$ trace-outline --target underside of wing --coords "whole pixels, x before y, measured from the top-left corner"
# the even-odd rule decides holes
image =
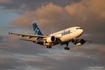
[[[11,34],[19,36],[20,41],[21,40],[28,41],[38,44],[43,45],[54,45],[60,43],[60,41],[56,40],[59,39],[60,40],[61,37],[50,36],[36,35],[23,34],[17,33],[8,33]]]

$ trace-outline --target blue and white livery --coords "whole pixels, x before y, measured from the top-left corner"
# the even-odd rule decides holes
[[[40,30],[36,23],[34,25],[33,23],[34,34],[37,35],[43,35]]]
[[[91,41],[82,39],[78,39],[78,37],[80,37],[82,35],[83,31],[84,30],[80,27],[72,27],[59,31],[54,33],[47,36],[44,36],[40,30],[36,23],[33,24],[34,33],[35,35],[24,34],[16,33],[10,33],[9,31],[9,34],[13,34],[19,36],[19,38],[20,40],[31,41],[31,42],[45,46],[48,48],[50,48],[55,45],[59,44],[64,45],[62,44],[66,44],[66,47],[63,49],[67,50],[71,49],[70,48],[69,49],[68,44],[70,41],[76,45],[79,46],[83,45],[86,41],[92,42]],[[27,39],[22,38],[24,37]]]

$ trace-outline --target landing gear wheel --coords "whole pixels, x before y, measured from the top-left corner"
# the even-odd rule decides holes
[[[50,46],[46,46],[46,48],[53,48]]]
[[[66,50],[67,50],[71,49],[68,47],[63,48]]]
[[[68,47],[68,42],[66,42],[66,47],[63,49],[67,50],[71,49]]]

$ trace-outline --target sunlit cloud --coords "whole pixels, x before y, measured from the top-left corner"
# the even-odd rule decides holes
[[[104,58],[105,52],[105,41],[104,43],[105,37],[105,31],[104,33],[105,27],[105,0],[65,0],[60,0],[59,2],[48,0],[39,1],[33,0],[30,1],[26,0],[0,0],[0,6],[5,7],[1,9],[5,9],[8,12],[16,12],[20,14],[22,14],[22,16],[12,21],[11,22],[11,26],[10,24],[5,26],[4,25],[2,30],[0,27],[0,31],[12,29],[15,31],[17,28],[21,30],[22,31],[28,31],[33,32],[32,27],[33,22],[36,22],[41,30],[43,34],[47,35],[48,34],[67,28],[73,26],[79,26],[83,28],[84,30],[84,34],[80,37],[86,39],[91,39],[92,41],[92,43],[86,43],[85,45],[81,46],[74,46],[76,45],[70,43],[71,50],[69,51],[65,51],[64,49],[60,49],[65,47],[61,46],[61,48],[59,45],[55,46],[51,49],[47,49],[45,46],[41,46],[33,43],[32,42],[22,41],[16,36],[12,35],[6,36],[8,35],[0,35],[0,69],[2,70],[6,69],[23,70],[35,69],[42,70],[64,70],[64,69],[68,70],[72,69],[73,70],[90,70],[88,69],[104,70],[105,68],[105,56]]]

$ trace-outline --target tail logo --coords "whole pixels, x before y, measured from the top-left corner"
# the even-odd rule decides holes
[[[38,35],[39,30],[36,26],[35,32],[34,30],[35,35]]]
[[[33,24],[34,34],[37,35],[43,35],[40,30],[36,23]]]

